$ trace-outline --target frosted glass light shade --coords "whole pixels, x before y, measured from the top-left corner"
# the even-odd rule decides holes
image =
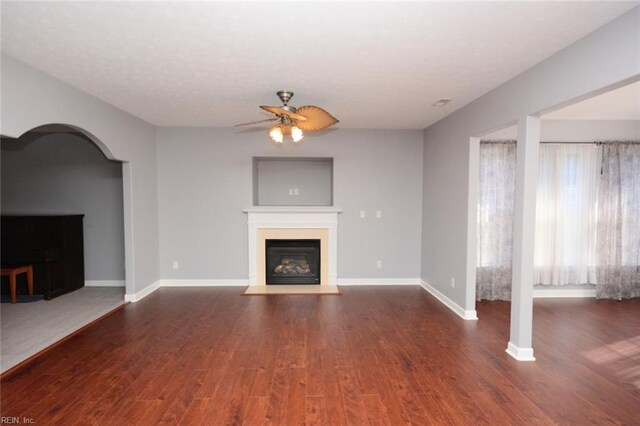
[[[279,143],[283,143],[284,138],[283,133],[279,125],[276,125],[269,130],[269,135],[273,141]]]
[[[292,126],[291,129],[291,136],[293,140],[293,142],[299,142],[304,137],[303,132],[300,128],[296,126]]]

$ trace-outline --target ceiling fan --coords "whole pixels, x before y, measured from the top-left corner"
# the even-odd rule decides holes
[[[285,135],[290,135],[294,142],[299,142],[303,137],[305,132],[310,132],[325,129],[339,122],[338,120],[322,108],[315,106],[304,106],[297,108],[288,105],[289,100],[293,97],[294,93],[291,91],[277,91],[277,95],[282,102],[284,106],[260,106],[260,108],[275,115],[277,117],[247,123],[239,124],[234,127],[270,122],[278,122],[269,129],[269,135],[274,142],[283,143]]]

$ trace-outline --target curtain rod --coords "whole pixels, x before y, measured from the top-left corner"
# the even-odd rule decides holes
[[[640,144],[640,141],[630,140],[623,140],[619,141],[601,141],[583,142],[579,142],[545,141],[540,141],[540,144],[572,144],[570,145],[579,144],[585,144],[589,145],[593,144],[597,145],[610,144],[620,143],[629,144]],[[496,143],[517,142],[516,140],[481,140],[481,142]]]
[[[600,145],[604,142],[568,142],[550,141],[540,141],[541,144],[586,144],[590,145],[593,144]]]

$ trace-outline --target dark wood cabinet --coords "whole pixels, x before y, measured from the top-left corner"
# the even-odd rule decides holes
[[[43,294],[47,300],[77,289],[84,286],[83,215],[18,216],[7,216],[1,216],[0,230],[1,250],[1,262],[3,268],[27,264],[32,264],[34,269],[34,294]]]

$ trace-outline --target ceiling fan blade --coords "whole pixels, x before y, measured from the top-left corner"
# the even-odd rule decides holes
[[[248,125],[263,123],[268,122],[278,121],[280,119],[276,118],[272,118],[268,119],[265,119],[251,122],[234,125],[233,127],[247,126]]]
[[[260,106],[260,108],[271,113],[275,114],[279,116],[286,116],[294,120],[305,121],[306,117],[300,114],[289,111],[281,107],[267,106]]]
[[[322,108],[315,106],[304,106],[297,109],[297,113],[306,117],[306,121],[297,121],[296,124],[302,131],[316,131],[324,129],[333,125],[339,122],[336,118]]]

